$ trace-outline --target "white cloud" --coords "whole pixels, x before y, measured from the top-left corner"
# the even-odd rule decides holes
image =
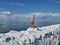
[[[8,16],[6,16],[11,14],[11,12],[7,11],[2,11],[4,12],[0,12],[0,20],[7,20],[8,18]]]
[[[15,14],[15,15],[12,15],[10,17],[12,20],[23,20],[24,21],[24,20],[31,20],[32,19],[32,17],[35,14],[35,16],[37,20],[51,20],[51,19],[54,20],[55,19],[56,21],[57,17],[60,17],[60,14],[59,13],[43,13],[43,12],[33,12],[33,13],[29,13],[29,14]],[[40,19],[39,19],[40,18]],[[60,18],[59,19],[60,19]]]
[[[20,14],[12,15],[12,17],[17,18],[15,17],[22,18],[30,18],[35,14],[36,17],[40,17],[49,16],[55,17],[56,16],[60,16],[60,13],[49,13],[37,12],[32,12],[34,13],[24,14]]]
[[[48,16],[60,16],[60,13],[48,13],[38,12],[34,12],[36,13],[31,13],[30,15],[34,15],[35,14],[37,18],[38,17],[41,16],[39,17]]]
[[[4,11],[0,13],[2,14],[0,15],[8,15],[12,13],[8,11]]]
[[[31,19],[34,14],[35,14],[35,16],[38,20],[38,18],[42,18],[43,19],[42,17],[47,17],[47,19],[51,19],[52,16],[54,20],[54,16],[56,19],[56,17],[60,17],[60,13],[47,13],[39,12],[35,12],[27,14],[16,14],[14,15],[10,13],[12,12],[6,11],[5,11],[1,13],[0,16],[1,19],[5,19],[18,20],[24,20]],[[12,15],[9,15],[10,14]]]

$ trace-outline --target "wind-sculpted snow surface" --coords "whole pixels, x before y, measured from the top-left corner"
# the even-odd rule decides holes
[[[0,33],[0,45],[57,45],[59,43],[60,39],[59,40],[60,36],[60,24],[56,24],[58,25],[54,25],[43,27],[39,27],[33,28],[31,27],[29,28],[25,31],[21,31],[17,32],[19,31],[15,31],[11,30],[10,32],[4,34]]]

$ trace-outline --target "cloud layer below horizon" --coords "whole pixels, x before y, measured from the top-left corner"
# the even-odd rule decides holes
[[[45,21],[54,20],[52,21],[57,21],[58,20],[59,22],[60,18],[60,13],[48,13],[40,12],[36,12],[25,14],[13,14],[9,11],[3,11],[5,12],[0,12],[0,21],[25,21],[26,19],[26,21],[31,19],[34,14],[35,14],[36,20]]]

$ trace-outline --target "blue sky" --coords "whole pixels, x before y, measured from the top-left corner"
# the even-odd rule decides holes
[[[28,20],[33,16],[31,15],[35,14],[38,20],[43,21],[51,21],[49,20],[56,21],[57,23],[57,19],[59,22],[60,16],[60,0],[0,0],[0,21],[4,20],[3,21],[9,20],[13,20],[14,22],[14,20],[21,21],[19,20],[24,20],[27,19],[25,20],[29,19]]]
[[[15,14],[21,13],[20,14],[26,13],[30,13],[35,11],[36,12],[51,12],[56,13],[54,12],[60,13],[60,0],[0,0],[0,11],[10,11]]]

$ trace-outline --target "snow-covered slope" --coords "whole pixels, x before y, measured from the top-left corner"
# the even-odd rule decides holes
[[[56,24],[58,25],[54,25],[43,27],[38,27],[34,28],[30,27],[25,31],[21,31],[17,32],[19,31],[15,31],[11,30],[10,32],[4,34],[0,33],[0,45],[50,45],[48,44],[53,45],[57,45],[60,40],[60,24]]]

